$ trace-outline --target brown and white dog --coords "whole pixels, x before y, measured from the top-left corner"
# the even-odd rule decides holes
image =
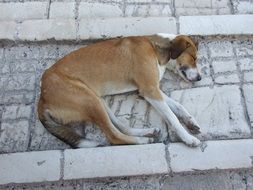
[[[82,123],[87,121],[92,122],[99,126],[112,144],[139,144],[152,143],[160,131],[158,128],[139,129],[127,127],[117,119],[110,109],[101,98],[106,95],[111,95],[138,90],[139,94],[147,100],[157,111],[175,132],[183,142],[190,146],[197,146],[201,143],[197,138],[190,134],[186,130],[179,121],[179,119],[183,122],[190,132],[194,134],[199,133],[199,126],[193,117],[188,113],[184,107],[170,98],[159,89],[159,82],[162,78],[167,64],[175,69],[184,80],[191,81],[197,81],[201,79],[200,75],[196,66],[196,59],[197,49],[195,44],[192,39],[184,35],[156,34],[156,35],[119,38],[99,42],[79,49],[65,56],[56,63],[43,74],[41,84],[41,94],[38,105],[38,114],[40,120],[47,130],[60,139],[74,147],[95,147],[100,144],[96,141],[85,139],[74,131],[71,127],[73,124]]]

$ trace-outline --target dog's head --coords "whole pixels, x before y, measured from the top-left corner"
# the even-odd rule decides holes
[[[197,67],[196,61],[197,57],[197,46],[195,42],[189,37],[184,35],[178,35],[171,41],[169,49],[170,57],[171,59],[175,59],[174,68],[176,71],[184,80],[192,82],[201,80],[201,76]]]

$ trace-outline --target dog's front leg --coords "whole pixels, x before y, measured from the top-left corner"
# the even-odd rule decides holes
[[[150,98],[153,96],[144,95],[144,97],[158,112],[172,128],[180,138],[180,139],[188,145],[191,146],[198,146],[200,145],[200,141],[195,137],[189,134],[184,128],[181,124],[178,119],[167,104],[161,93],[160,89],[157,93],[161,94],[162,99],[161,97],[161,99]]]
[[[195,134],[199,134],[200,133],[200,129],[199,125],[193,116],[190,115],[188,111],[184,108],[184,106],[174,100],[166,95],[165,93],[161,92],[162,94],[163,99],[165,100],[167,104],[176,116],[184,123],[191,133]]]

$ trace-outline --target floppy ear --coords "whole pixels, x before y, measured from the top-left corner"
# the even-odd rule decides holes
[[[173,59],[174,59],[178,58],[181,54],[186,48],[190,47],[190,43],[188,42],[183,38],[176,38],[172,41],[170,49],[171,57]]]

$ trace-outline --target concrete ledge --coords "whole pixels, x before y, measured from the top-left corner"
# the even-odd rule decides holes
[[[52,181],[91,178],[109,177],[130,176],[146,175],[163,174],[173,172],[185,172],[225,169],[252,168],[253,146],[253,139],[240,139],[242,140],[206,141],[201,148],[190,148],[181,143],[172,143],[166,148],[164,144],[159,143],[155,144],[128,146],[115,146],[85,149],[70,149],[62,152],[57,150],[49,151],[4,154],[0,155],[0,170],[1,176],[0,181],[0,185],[11,183],[26,183]]]
[[[165,144],[151,144],[149,145],[123,146],[110,147],[85,149],[69,150],[64,151],[65,160],[64,165],[64,175],[63,179],[76,179],[85,178],[108,177],[133,176],[138,175],[148,175],[168,173],[168,167],[165,155]]]
[[[181,16],[179,19],[180,29],[180,33],[184,34],[195,35],[205,35],[203,36],[210,35],[249,35],[253,34],[253,15],[213,15],[211,16]]]
[[[119,17],[117,18],[93,18],[77,20],[71,19],[57,19],[59,18],[52,19],[30,20],[26,20],[20,23],[17,23],[13,21],[0,21],[0,25],[5,27],[0,27],[0,40],[43,41],[52,39],[59,40],[81,40],[100,39],[111,38],[119,36],[125,36],[148,35],[158,33],[177,33],[176,21],[174,17],[149,17],[145,18],[139,17]],[[222,15],[220,16],[183,16],[179,18],[180,31],[179,32],[183,34],[196,35],[243,35],[253,35],[253,15]]]
[[[170,145],[168,149],[170,154],[170,165],[173,172],[184,172],[208,170],[219,169],[229,169],[250,168],[252,167],[253,157],[253,139],[242,139],[240,140],[229,140],[211,141],[207,141],[202,147],[191,149],[187,147],[180,143],[174,143]]]

